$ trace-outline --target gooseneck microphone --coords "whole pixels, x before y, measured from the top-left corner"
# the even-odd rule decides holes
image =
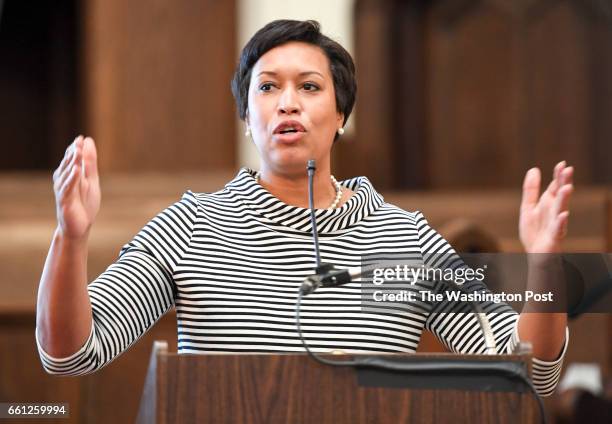
[[[316,265],[316,271],[318,274],[318,269],[321,265],[320,252],[318,239],[318,235],[316,219],[314,205],[314,174],[316,170],[316,161],[313,159],[307,161],[308,188],[309,206],[311,223],[315,257]]]
[[[308,191],[309,205],[312,233],[316,265],[315,270],[315,274],[306,278],[300,289],[303,295],[310,294],[320,287],[332,287],[349,283],[360,273],[356,270],[353,270],[353,275],[349,274],[349,270],[336,270],[332,264],[321,263],[320,250],[314,204],[314,176],[316,169],[316,161],[312,159],[307,161]]]
[[[318,355],[311,350],[303,336],[300,320],[300,314],[301,304],[303,296],[312,293],[319,287],[324,286],[328,287],[337,284],[338,279],[335,277],[335,273],[344,272],[335,270],[333,265],[322,263],[320,256],[320,252],[314,203],[314,186],[313,182],[316,169],[316,164],[314,159],[310,159],[307,164],[308,186],[308,194],[311,224],[316,265],[315,268],[315,274],[307,277],[303,282],[299,289],[296,303],[296,325],[299,338],[307,353],[316,361],[326,365],[339,366],[347,366],[352,367],[357,365],[357,361],[353,360],[329,360]],[[343,284],[352,281],[347,272],[348,278],[342,278]]]

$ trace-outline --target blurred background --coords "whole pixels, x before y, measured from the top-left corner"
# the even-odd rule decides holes
[[[83,378],[59,378],[45,375],[38,361],[34,337],[37,286],[56,221],[51,176],[76,134],[90,135],[97,141],[103,204],[90,238],[89,275],[92,280],[116,259],[119,249],[152,217],[187,191],[213,191],[221,188],[243,166],[258,167],[258,158],[237,115],[229,84],[241,47],[264,24],[276,18],[317,19],[326,33],[346,47],[355,58],[359,88],[356,108],[346,133],[334,149],[334,173],[339,179],[365,174],[387,200],[409,210],[419,210],[459,251],[521,251],[517,230],[521,183],[526,170],[539,165],[547,185],[554,164],[564,159],[576,168],[576,186],[566,250],[573,252],[612,252],[612,3],[608,0],[313,0],[174,0],[76,0],[33,2],[0,0],[0,261],[0,401],[70,401],[72,422],[131,422],[136,415],[152,340],[167,339],[176,350],[176,317],[172,311],[127,352],[99,373]],[[610,402],[609,376],[612,363],[612,320],[609,314],[585,314],[572,321],[566,365],[588,363],[599,373],[589,390],[568,389],[547,400],[549,415],[558,422],[571,422],[582,407],[582,420],[596,412],[584,402]],[[420,350],[434,351],[442,348],[426,333]]]

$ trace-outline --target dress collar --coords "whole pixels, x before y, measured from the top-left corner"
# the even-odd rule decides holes
[[[233,180],[226,184],[226,188],[240,201],[260,215],[270,224],[288,227],[300,232],[311,233],[310,212],[308,208],[303,208],[286,204],[274,196],[257,182],[255,178],[256,171],[248,168],[242,168]],[[333,209],[315,209],[315,215],[317,222],[317,229],[319,234],[334,233],[348,228],[367,217],[384,203],[384,199],[374,188],[366,177],[362,176],[340,181],[341,185],[354,191],[354,195],[345,203],[341,207]]]

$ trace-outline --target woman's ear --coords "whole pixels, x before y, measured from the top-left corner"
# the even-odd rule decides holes
[[[251,137],[251,131],[248,119],[248,109],[247,112],[245,114],[245,120],[244,118],[245,126],[245,136],[247,137]]]
[[[340,112],[338,112],[337,115],[337,127],[338,129],[343,127],[344,125],[344,114]]]

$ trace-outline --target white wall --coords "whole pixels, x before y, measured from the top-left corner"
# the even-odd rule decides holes
[[[254,33],[266,24],[275,19],[296,19],[300,20],[313,19],[320,23],[324,34],[337,41],[353,55],[353,14],[354,0],[238,0],[238,53]],[[245,127],[243,121],[238,121],[238,165],[247,166],[255,169],[259,169],[259,159],[258,154],[251,141],[244,136]]]

